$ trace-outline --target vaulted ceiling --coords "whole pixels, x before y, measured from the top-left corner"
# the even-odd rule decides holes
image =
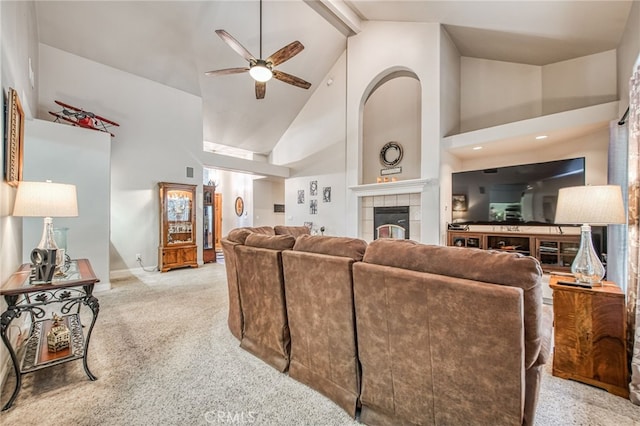
[[[256,57],[260,56],[259,4],[257,0],[209,1],[36,1],[39,38],[42,43],[95,61],[203,97],[204,140],[260,153],[269,153],[346,47],[347,35],[356,33],[364,20],[442,23],[463,56],[539,65],[570,59],[616,48],[621,38],[632,4],[632,0],[616,1],[464,1],[279,0],[263,0],[263,58],[297,39],[306,47],[301,53],[277,67],[281,71],[298,76],[313,84],[308,91],[274,80],[268,81],[264,100],[256,100],[253,81],[248,74],[207,77],[205,71],[246,66],[246,62],[213,32],[223,28]]]

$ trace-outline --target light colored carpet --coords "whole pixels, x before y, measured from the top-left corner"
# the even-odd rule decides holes
[[[208,264],[196,269],[177,270],[162,274],[142,272],[123,280],[113,281],[114,289],[97,294],[101,307],[89,350],[89,367],[98,378],[95,382],[88,381],[79,360],[23,376],[22,390],[12,408],[0,415],[0,424],[117,425],[182,425],[233,424],[288,425],[352,425],[359,424],[328,399],[267,365],[240,348],[226,327],[227,297],[224,264]],[[640,425],[640,408],[621,398],[592,387],[550,376],[550,365],[543,378],[537,413],[537,425]],[[10,376],[2,391],[3,404],[8,398],[14,386],[14,377]]]

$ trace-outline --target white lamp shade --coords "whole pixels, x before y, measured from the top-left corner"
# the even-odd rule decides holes
[[[17,190],[13,213],[13,216],[46,217],[74,217],[78,216],[77,196],[75,185],[46,182],[36,182],[20,181]]]
[[[597,225],[622,224],[626,222],[626,218],[622,196],[621,188],[617,185],[595,185],[591,186],[580,186],[563,188],[559,189],[555,220],[555,224],[584,224]]]

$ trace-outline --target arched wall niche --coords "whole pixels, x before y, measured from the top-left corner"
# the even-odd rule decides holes
[[[384,181],[415,179],[420,178],[421,138],[421,121],[422,90],[420,80],[416,73],[409,69],[401,67],[395,67],[379,73],[367,87],[363,95],[360,107],[360,184],[368,184]],[[403,156],[401,161],[392,167],[381,164],[380,159],[381,150],[389,142],[396,142],[403,147]],[[385,173],[393,171],[393,174],[382,174],[384,170],[389,169]]]

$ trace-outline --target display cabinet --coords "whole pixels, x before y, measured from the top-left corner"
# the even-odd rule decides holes
[[[195,216],[194,205],[196,185],[160,182],[159,186],[160,206],[160,239],[158,268],[162,273],[174,268],[187,267],[197,267],[197,249],[195,235]]]
[[[215,206],[214,202],[215,198],[215,186],[209,186],[205,185],[203,188],[203,260],[205,263],[210,262],[216,262],[215,241],[216,229],[214,217],[215,217]]]

